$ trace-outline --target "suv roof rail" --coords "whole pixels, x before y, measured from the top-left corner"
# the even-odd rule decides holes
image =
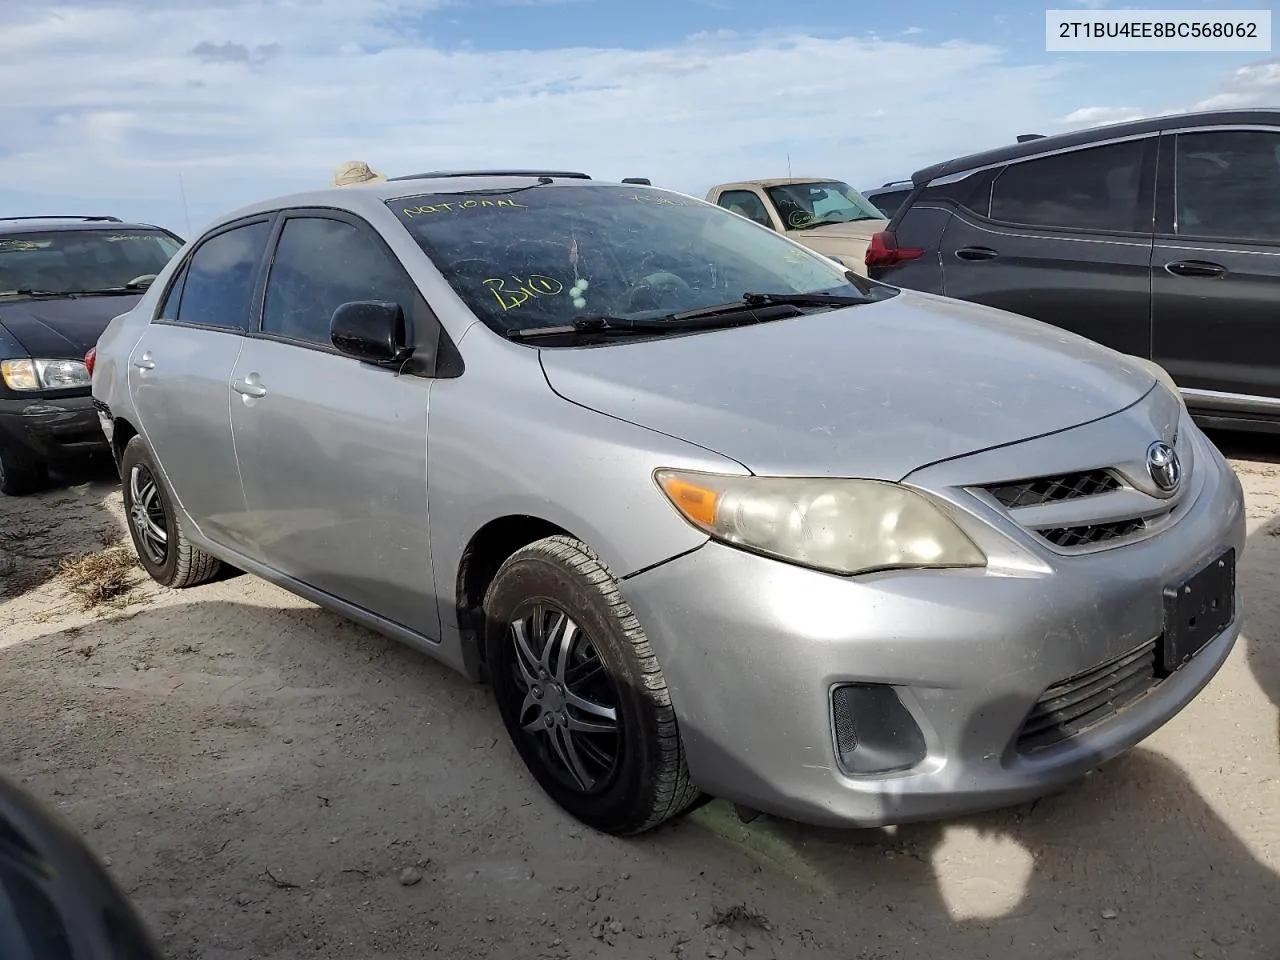
[[[1016,139],[1018,143],[1024,143],[1045,138],[1045,135],[1039,134],[1032,133],[1028,134],[1018,135]]]
[[[623,177],[620,182],[625,184],[653,186],[650,178],[640,177]]]
[[[21,221],[44,220],[75,220],[97,222],[111,222],[118,223],[122,222],[120,218],[112,216],[61,215],[43,215],[41,216],[18,216],[12,217],[0,216],[0,221]]]
[[[437,171],[391,177],[389,181],[401,181],[423,179],[473,177],[546,177],[590,180],[591,176],[580,172],[525,169],[503,170],[473,170]]]
[[[904,186],[913,183],[909,178],[905,180],[889,181],[882,185],[881,189],[898,186]]]

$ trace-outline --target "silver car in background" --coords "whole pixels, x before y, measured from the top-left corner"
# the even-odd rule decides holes
[[[1158,367],[1019,316],[873,283],[775,233],[699,200],[652,187],[528,173],[431,176],[274,199],[228,215],[181,251],[134,310],[112,322],[97,347],[92,391],[120,466],[131,531],[142,563],[158,582],[178,588],[209,580],[223,563],[261,576],[492,683],[504,722],[532,775],[565,810],[602,831],[633,835],[680,813],[706,792],[782,817],[829,825],[881,825],[1012,804],[1059,788],[1154,732],[1196,696],[1227,658],[1240,629],[1234,565],[1245,540],[1241,485]]]

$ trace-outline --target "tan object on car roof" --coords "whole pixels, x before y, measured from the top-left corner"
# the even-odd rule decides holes
[[[372,169],[366,161],[348,161],[339,165],[334,175],[333,185],[337,187],[353,186],[368,183],[374,183],[385,182],[387,178],[382,174]]]

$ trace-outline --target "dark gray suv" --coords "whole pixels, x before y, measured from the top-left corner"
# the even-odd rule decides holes
[[[914,187],[884,232],[873,239],[865,259],[873,279],[1009,310],[1082,334],[1123,352],[1152,359],[1171,373],[1201,423],[1280,431],[1280,329],[1275,322],[1280,305],[1280,109],[1178,115],[1113,125],[1018,143],[925,168],[912,177]]]

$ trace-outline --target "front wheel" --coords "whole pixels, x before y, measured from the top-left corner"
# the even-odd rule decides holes
[[[682,741],[663,674],[640,624],[621,595],[611,574],[585,545],[567,536],[551,536],[519,550],[502,565],[485,596],[486,650],[502,720],[527,767],[546,792],[565,810],[594,829],[623,836],[641,833],[684,811],[699,796],[686,767]]]
[[[170,494],[141,436],[133,436],[120,457],[124,505],[130,534],[141,564],[153,580],[166,587],[183,588],[207,582],[220,570],[220,561],[190,544],[181,530]]]
[[[48,485],[49,479],[47,464],[21,449],[0,443],[0,493],[10,496],[22,496],[42,490]]]

